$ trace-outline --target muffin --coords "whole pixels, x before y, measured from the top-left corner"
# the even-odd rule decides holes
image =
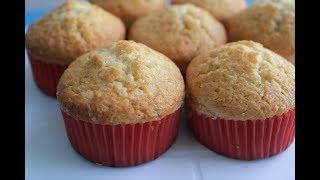
[[[91,0],[89,1],[100,6],[106,10],[116,15],[122,19],[125,23],[128,28],[137,18],[147,15],[151,12],[161,9],[165,7],[165,0],[147,0],[149,1],[143,0]]]
[[[129,39],[146,44],[148,46],[162,53],[167,56],[177,64],[183,74],[184,74],[190,61],[201,52],[226,42],[226,33],[222,24],[218,21],[208,12],[191,4],[185,4],[183,5],[175,5],[157,12],[152,13],[135,21],[130,30],[129,35]]]
[[[178,68],[170,59],[146,46],[132,41],[119,41],[105,47],[90,52],[76,59],[63,74],[58,85],[57,97],[64,119],[66,130],[71,144],[76,151],[90,161],[99,164],[118,167],[138,165],[155,159],[162,154],[173,144],[178,132],[180,113],[184,97],[184,91],[185,87],[183,78]]]
[[[227,24],[228,33],[228,37],[230,41],[246,40],[252,40],[258,42],[262,44],[267,48],[268,48],[282,56],[294,64],[295,62],[295,5],[294,0],[260,0],[248,8],[240,12],[229,20]]]
[[[173,5],[174,4],[178,4],[191,3],[209,11],[212,15],[220,21],[224,23],[231,17],[240,11],[246,8],[247,4],[245,0],[172,0]]]
[[[239,41],[219,47],[198,56],[191,62],[187,70],[186,79],[187,87],[188,117],[191,129],[200,142],[212,150],[220,154],[233,158],[247,160],[251,160],[270,157],[283,151],[293,142],[295,131],[295,70],[294,65],[275,53],[263,47],[261,44],[250,41]]]
[[[37,85],[42,91],[48,95],[55,96],[58,82],[61,75],[68,65],[79,56],[92,50],[118,40],[124,39],[125,33],[125,27],[121,20],[115,16],[99,7],[86,2],[74,1],[67,1],[46,15],[42,17],[30,26],[25,36],[26,47],[30,62],[34,79]]]

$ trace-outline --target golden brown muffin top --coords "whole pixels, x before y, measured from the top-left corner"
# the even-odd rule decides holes
[[[61,106],[62,110],[73,118],[93,123],[114,125],[115,124],[129,124],[140,123],[159,120],[179,109],[183,101],[185,87],[183,78],[178,68],[172,61],[162,54],[155,51],[142,44],[136,43],[132,41],[119,41],[110,45],[83,55],[72,62],[62,76],[58,85],[57,98]]]
[[[245,0],[172,0],[172,3],[175,4],[191,3],[205,9],[210,12],[213,16],[219,20],[219,21],[224,22],[238,12],[246,8],[247,4]]]
[[[251,6],[236,15],[227,23],[228,28],[229,40],[233,41],[244,40],[252,40],[261,43],[266,47],[272,50],[294,63],[295,55],[295,5],[294,0],[260,0]]]
[[[295,67],[289,62],[280,56],[265,48],[261,44],[250,41],[240,41],[238,42],[230,43],[214,49],[207,53],[200,55],[193,60],[188,67],[186,79],[188,96],[191,106],[201,113],[213,117],[222,118],[226,120],[260,120],[279,115],[295,108]]]
[[[98,5],[121,18],[125,23],[128,26],[133,23],[133,21],[140,17],[144,16],[150,13],[151,12],[161,9],[165,7],[165,0],[90,0],[90,2],[91,2]]]
[[[33,24],[31,26],[28,30],[26,36],[26,47],[31,54],[40,58],[40,59],[49,63],[66,65],[70,63],[79,56],[89,51],[107,44],[124,38],[125,34],[125,28],[123,22],[118,18],[110,13],[95,5],[93,5],[87,2],[75,1],[67,1],[46,15],[42,17]]]
[[[166,55],[175,62],[183,73],[184,73],[190,61],[202,51],[204,51],[218,45],[224,44],[226,41],[226,33],[223,25],[205,10],[202,9],[191,4],[185,4],[183,5],[174,5],[170,7],[148,15],[139,19],[133,24],[129,33],[129,39],[146,44],[148,46]]]

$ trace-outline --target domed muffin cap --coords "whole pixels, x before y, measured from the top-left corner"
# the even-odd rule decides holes
[[[178,68],[172,61],[162,54],[155,51],[142,44],[136,43],[132,41],[119,41],[106,47],[93,51],[82,56],[69,65],[68,69],[63,74],[58,85],[57,98],[60,103],[62,110],[73,118],[98,124],[129,124],[140,123],[159,120],[179,109],[183,101],[185,87],[183,78]]]
[[[293,63],[294,63],[295,59],[295,5],[294,0],[261,0],[244,10],[239,13],[229,20],[227,24],[228,34],[229,41],[248,40],[252,40],[260,43],[282,56]]]
[[[175,4],[191,3],[207,10],[208,11],[216,18],[220,21],[224,22],[238,12],[246,8],[247,4],[245,0],[172,0],[172,3]]]
[[[208,12],[191,4],[186,4],[184,5],[174,5],[168,8],[150,14],[137,20],[132,26],[129,33],[129,39],[146,44],[148,46],[166,55],[175,62],[183,73],[184,73],[190,61],[202,51],[204,51],[218,45],[224,44],[226,41],[226,33],[222,24],[218,21]]]
[[[125,28],[123,22],[118,18],[110,13],[95,5],[93,5],[87,2],[75,1],[67,1],[46,15],[42,17],[33,24],[31,26],[28,30],[26,36],[26,46],[30,54],[37,57],[41,60],[54,64],[67,65],[81,55],[89,51],[107,44],[124,38],[125,34]]]
[[[149,1],[143,0],[127,0],[123,1],[115,0],[90,0],[90,3],[91,2],[98,5],[121,18],[125,23],[128,26],[132,24],[134,20],[135,20],[140,17],[144,16],[150,13],[151,12],[161,9],[165,7],[165,0],[147,0]]]
[[[265,48],[260,44],[250,41],[240,41],[238,42],[230,43],[212,50],[206,54],[198,55],[190,64],[187,71],[187,96],[189,97],[191,106],[201,113],[211,117],[220,118],[227,120],[261,120],[285,113],[295,107],[295,69],[293,65],[280,56]]]

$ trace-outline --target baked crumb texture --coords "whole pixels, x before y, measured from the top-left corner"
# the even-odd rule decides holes
[[[295,69],[293,65],[280,56],[265,48],[261,44],[250,41],[240,41],[227,44],[214,49],[207,53],[198,56],[189,65],[186,76],[187,90],[187,95],[192,107],[199,112],[210,117],[220,118],[227,120],[261,120],[285,113],[294,108],[295,108]]]
[[[142,43],[166,55],[175,62],[184,74],[190,61],[201,52],[222,44],[226,43],[226,32],[223,25],[208,12],[191,4],[185,4],[183,5],[174,5],[168,8],[150,14],[137,20],[132,26],[129,35],[129,39]]]
[[[173,5],[174,4],[180,4],[191,3],[204,9],[208,11],[216,18],[220,21],[224,23],[231,17],[240,11],[246,8],[247,4],[245,0],[172,0]]]
[[[79,56],[94,49],[118,40],[124,39],[125,35],[125,27],[123,23],[119,18],[97,6],[83,1],[67,1],[46,15],[42,17],[30,26],[26,34],[26,46],[29,53],[48,63],[56,64],[67,65],[77,58]]]
[[[110,125],[121,124],[129,124],[140,123],[159,120],[176,111],[181,107],[183,100],[185,87],[183,78],[178,68],[172,61],[162,54],[155,51],[142,44],[136,43],[132,41],[119,41],[103,48],[98,49],[82,56],[69,65],[68,69],[63,74],[58,85],[57,97],[63,111],[73,118],[98,124],[106,124]]]
[[[122,19],[128,27],[138,18],[146,15],[152,12],[156,11],[165,7],[165,0],[90,0],[90,2],[96,4],[100,6],[106,10],[114,14]]]
[[[295,5],[294,0],[261,0],[244,10],[240,12],[228,21],[227,25],[228,33],[228,37],[230,41],[247,40],[252,40],[260,43],[282,56],[293,63],[295,63]]]

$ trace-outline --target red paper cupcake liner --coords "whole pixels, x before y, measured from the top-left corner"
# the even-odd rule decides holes
[[[135,166],[155,159],[167,151],[174,142],[178,134],[180,116],[181,108],[173,113],[158,121],[142,123],[121,125],[103,125],[95,124],[74,119],[62,111],[63,116],[66,129],[69,140],[73,148],[81,155],[85,158],[97,164],[113,167],[122,167]]]
[[[66,65],[50,64],[40,60],[29,54],[28,55],[30,61],[33,77],[35,82],[39,89],[49,96],[56,96],[57,86],[60,78],[64,71],[68,66]]]
[[[246,160],[252,160],[266,158],[281,153],[293,142],[295,134],[295,108],[286,113],[263,120],[253,120],[243,121],[233,120],[215,119],[208,117],[193,110],[188,111],[189,126],[198,140],[210,149],[218,153],[231,158]]]

